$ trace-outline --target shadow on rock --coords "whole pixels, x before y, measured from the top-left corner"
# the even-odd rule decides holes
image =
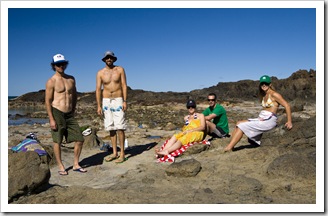
[[[85,158],[78,163],[84,168],[99,165],[103,164],[104,157],[108,155],[108,152],[102,152],[98,153],[89,157]],[[67,171],[74,168],[71,166],[66,169]]]
[[[234,147],[233,151],[237,151],[245,149],[251,149],[260,147],[260,145],[254,144],[251,142],[247,145],[239,146],[238,147]]]
[[[133,146],[128,149],[128,150],[124,153],[129,154],[128,158],[133,157],[151,149],[158,144],[156,143],[158,142],[151,142],[153,143],[149,143],[144,145]]]

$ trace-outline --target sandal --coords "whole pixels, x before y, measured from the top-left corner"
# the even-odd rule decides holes
[[[128,158],[120,158],[116,160],[115,163],[118,164],[122,163],[128,160]]]
[[[109,162],[114,160],[118,158],[118,156],[111,155],[104,159],[105,162]]]

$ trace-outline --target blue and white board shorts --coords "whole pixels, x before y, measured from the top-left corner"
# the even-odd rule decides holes
[[[123,110],[123,98],[121,97],[119,98],[103,98],[102,105],[102,107],[104,115],[104,126],[106,131],[119,130],[126,130],[127,124],[126,126],[125,113]]]

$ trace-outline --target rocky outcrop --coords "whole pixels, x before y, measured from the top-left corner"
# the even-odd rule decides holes
[[[171,109],[179,104],[184,104],[188,98],[194,98],[199,103],[205,103],[208,93],[213,92],[217,94],[220,103],[228,106],[237,102],[243,102],[247,101],[258,104],[258,100],[257,96],[259,81],[243,80],[237,82],[229,82],[219,83],[215,86],[189,92],[175,93],[177,92],[155,92],[139,90],[134,90],[129,87],[128,92],[128,111],[126,116],[129,121],[135,122],[138,126],[150,128],[162,128],[168,130],[172,130],[181,128],[181,116],[185,115],[185,107],[183,106],[179,109]],[[301,70],[294,73],[288,78],[279,80],[275,77],[272,77],[274,87],[278,90],[290,104],[293,112],[298,111],[302,111],[306,105],[315,103],[316,87],[316,72],[312,70],[309,71]],[[82,93],[78,92],[78,101],[76,111],[76,117],[83,121],[92,121],[91,125],[94,127],[100,127],[102,123],[102,119],[97,115],[96,108],[95,92],[90,92]],[[44,101],[45,91],[41,91],[28,93],[9,101],[9,108],[19,107],[20,106],[44,108]],[[44,111],[29,113],[23,117],[42,118],[47,119],[48,117],[45,108]],[[10,116],[10,118],[18,118],[21,116]],[[245,118],[240,115],[239,120]],[[227,112],[231,111],[227,108]]]
[[[128,161],[119,165],[113,163],[103,163],[103,157],[107,154],[103,153],[88,154],[82,158],[81,164],[87,165],[88,174],[81,174],[72,172],[64,178],[53,176],[60,184],[53,185],[46,190],[39,193],[21,197],[12,203],[19,204],[27,203],[72,204],[117,204],[121,203],[132,204],[144,204],[149,203],[154,204],[184,204],[188,203],[199,204],[231,203],[244,204],[298,204],[303,203],[316,204],[316,162],[315,121],[315,117],[307,118],[294,116],[294,128],[288,131],[283,128],[284,118],[279,122],[278,127],[264,134],[260,148],[250,145],[244,137],[233,152],[224,154],[219,153],[231,139],[216,139],[211,141],[211,145],[194,145],[189,148],[171,164],[159,164],[154,161],[153,148],[157,144],[136,145],[126,152],[129,157]],[[65,154],[66,159],[74,154],[72,149]],[[136,137],[144,143],[148,143],[146,138]],[[146,131],[148,129],[137,129]],[[110,183],[110,186],[103,186]]]
[[[173,103],[185,103],[189,97],[193,98],[197,101],[206,101],[207,94],[211,92],[216,93],[220,101],[256,101],[257,97],[259,82],[258,80],[243,80],[236,82],[221,82],[214,86],[202,89],[195,90],[188,92],[154,92],[128,88],[128,104],[148,105],[165,104],[170,102]],[[275,77],[272,77],[272,82],[275,88],[289,101],[297,100],[306,102],[307,103],[315,103],[316,87],[316,71],[311,69],[310,71],[302,70],[295,72],[288,78],[284,79],[279,79]],[[45,90],[41,90],[37,92],[32,92],[22,95],[11,101],[9,101],[9,107],[29,105],[42,105],[44,102],[45,94]],[[84,106],[90,106],[95,108],[96,101],[95,92],[86,92],[84,93],[78,92],[78,103],[84,104]],[[16,101],[24,102],[19,105]]]
[[[307,110],[311,103],[315,104],[315,71],[300,70],[285,80],[272,77],[275,88],[291,103],[293,114],[293,129],[289,131],[283,127],[286,120],[283,108],[279,110],[278,126],[272,130],[263,134],[261,147],[250,145],[244,136],[233,152],[221,154],[222,149],[230,142],[229,138],[212,140],[210,145],[194,145],[189,148],[171,164],[156,164],[153,148],[171,136],[181,125],[181,119],[186,113],[184,104],[187,97],[205,101],[208,92],[215,92],[223,100],[227,110],[231,133],[237,121],[251,117],[256,117],[258,113],[257,91],[258,81],[246,80],[233,83],[219,83],[215,86],[186,93],[158,93],[129,89],[129,126],[126,134],[131,147],[126,153],[128,160],[122,164],[108,163],[103,162],[103,158],[112,152],[98,152],[99,142],[96,131],[101,127],[101,119],[94,116],[95,110],[95,92],[79,93],[78,116],[82,117],[79,121],[85,122],[95,128],[92,134],[86,137],[80,161],[89,171],[85,174],[69,171],[69,175],[62,178],[53,167],[54,159],[46,162],[33,153],[9,153],[9,202],[17,204],[30,203],[68,204],[93,203],[116,204],[120,203],[133,204],[171,204],[175,203],[182,204],[252,203],[267,204],[316,204],[316,116],[315,109]],[[20,141],[14,135],[23,135],[27,131],[21,132],[19,127],[15,127],[10,134],[9,145]],[[62,152],[67,164],[72,164],[73,144],[71,148],[63,147]],[[49,180],[48,165],[54,175],[51,179],[52,185],[46,190],[42,190]],[[51,139],[49,131],[40,133],[41,140]],[[25,103],[27,95],[9,103]],[[44,147],[53,159],[52,147]],[[108,133],[103,133],[102,139],[109,140]],[[152,139],[147,139],[152,135],[156,136],[156,142]],[[43,103],[41,99],[31,103]],[[36,126],[35,131],[44,127]],[[36,94],[45,94],[42,90]]]
[[[44,187],[48,185],[50,177],[50,169],[47,160],[47,156],[40,156],[35,152],[31,151],[25,152],[14,153],[9,149],[8,160],[8,185],[9,183],[8,192],[8,201],[11,202],[21,196],[25,195],[29,195]]]

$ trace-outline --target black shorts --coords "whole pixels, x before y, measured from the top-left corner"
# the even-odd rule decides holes
[[[216,135],[218,134],[213,133],[209,133],[208,135],[215,138],[219,138],[230,137],[230,136],[231,135],[227,134],[226,133],[223,129],[218,126],[216,126],[216,128],[221,134],[221,136]]]

